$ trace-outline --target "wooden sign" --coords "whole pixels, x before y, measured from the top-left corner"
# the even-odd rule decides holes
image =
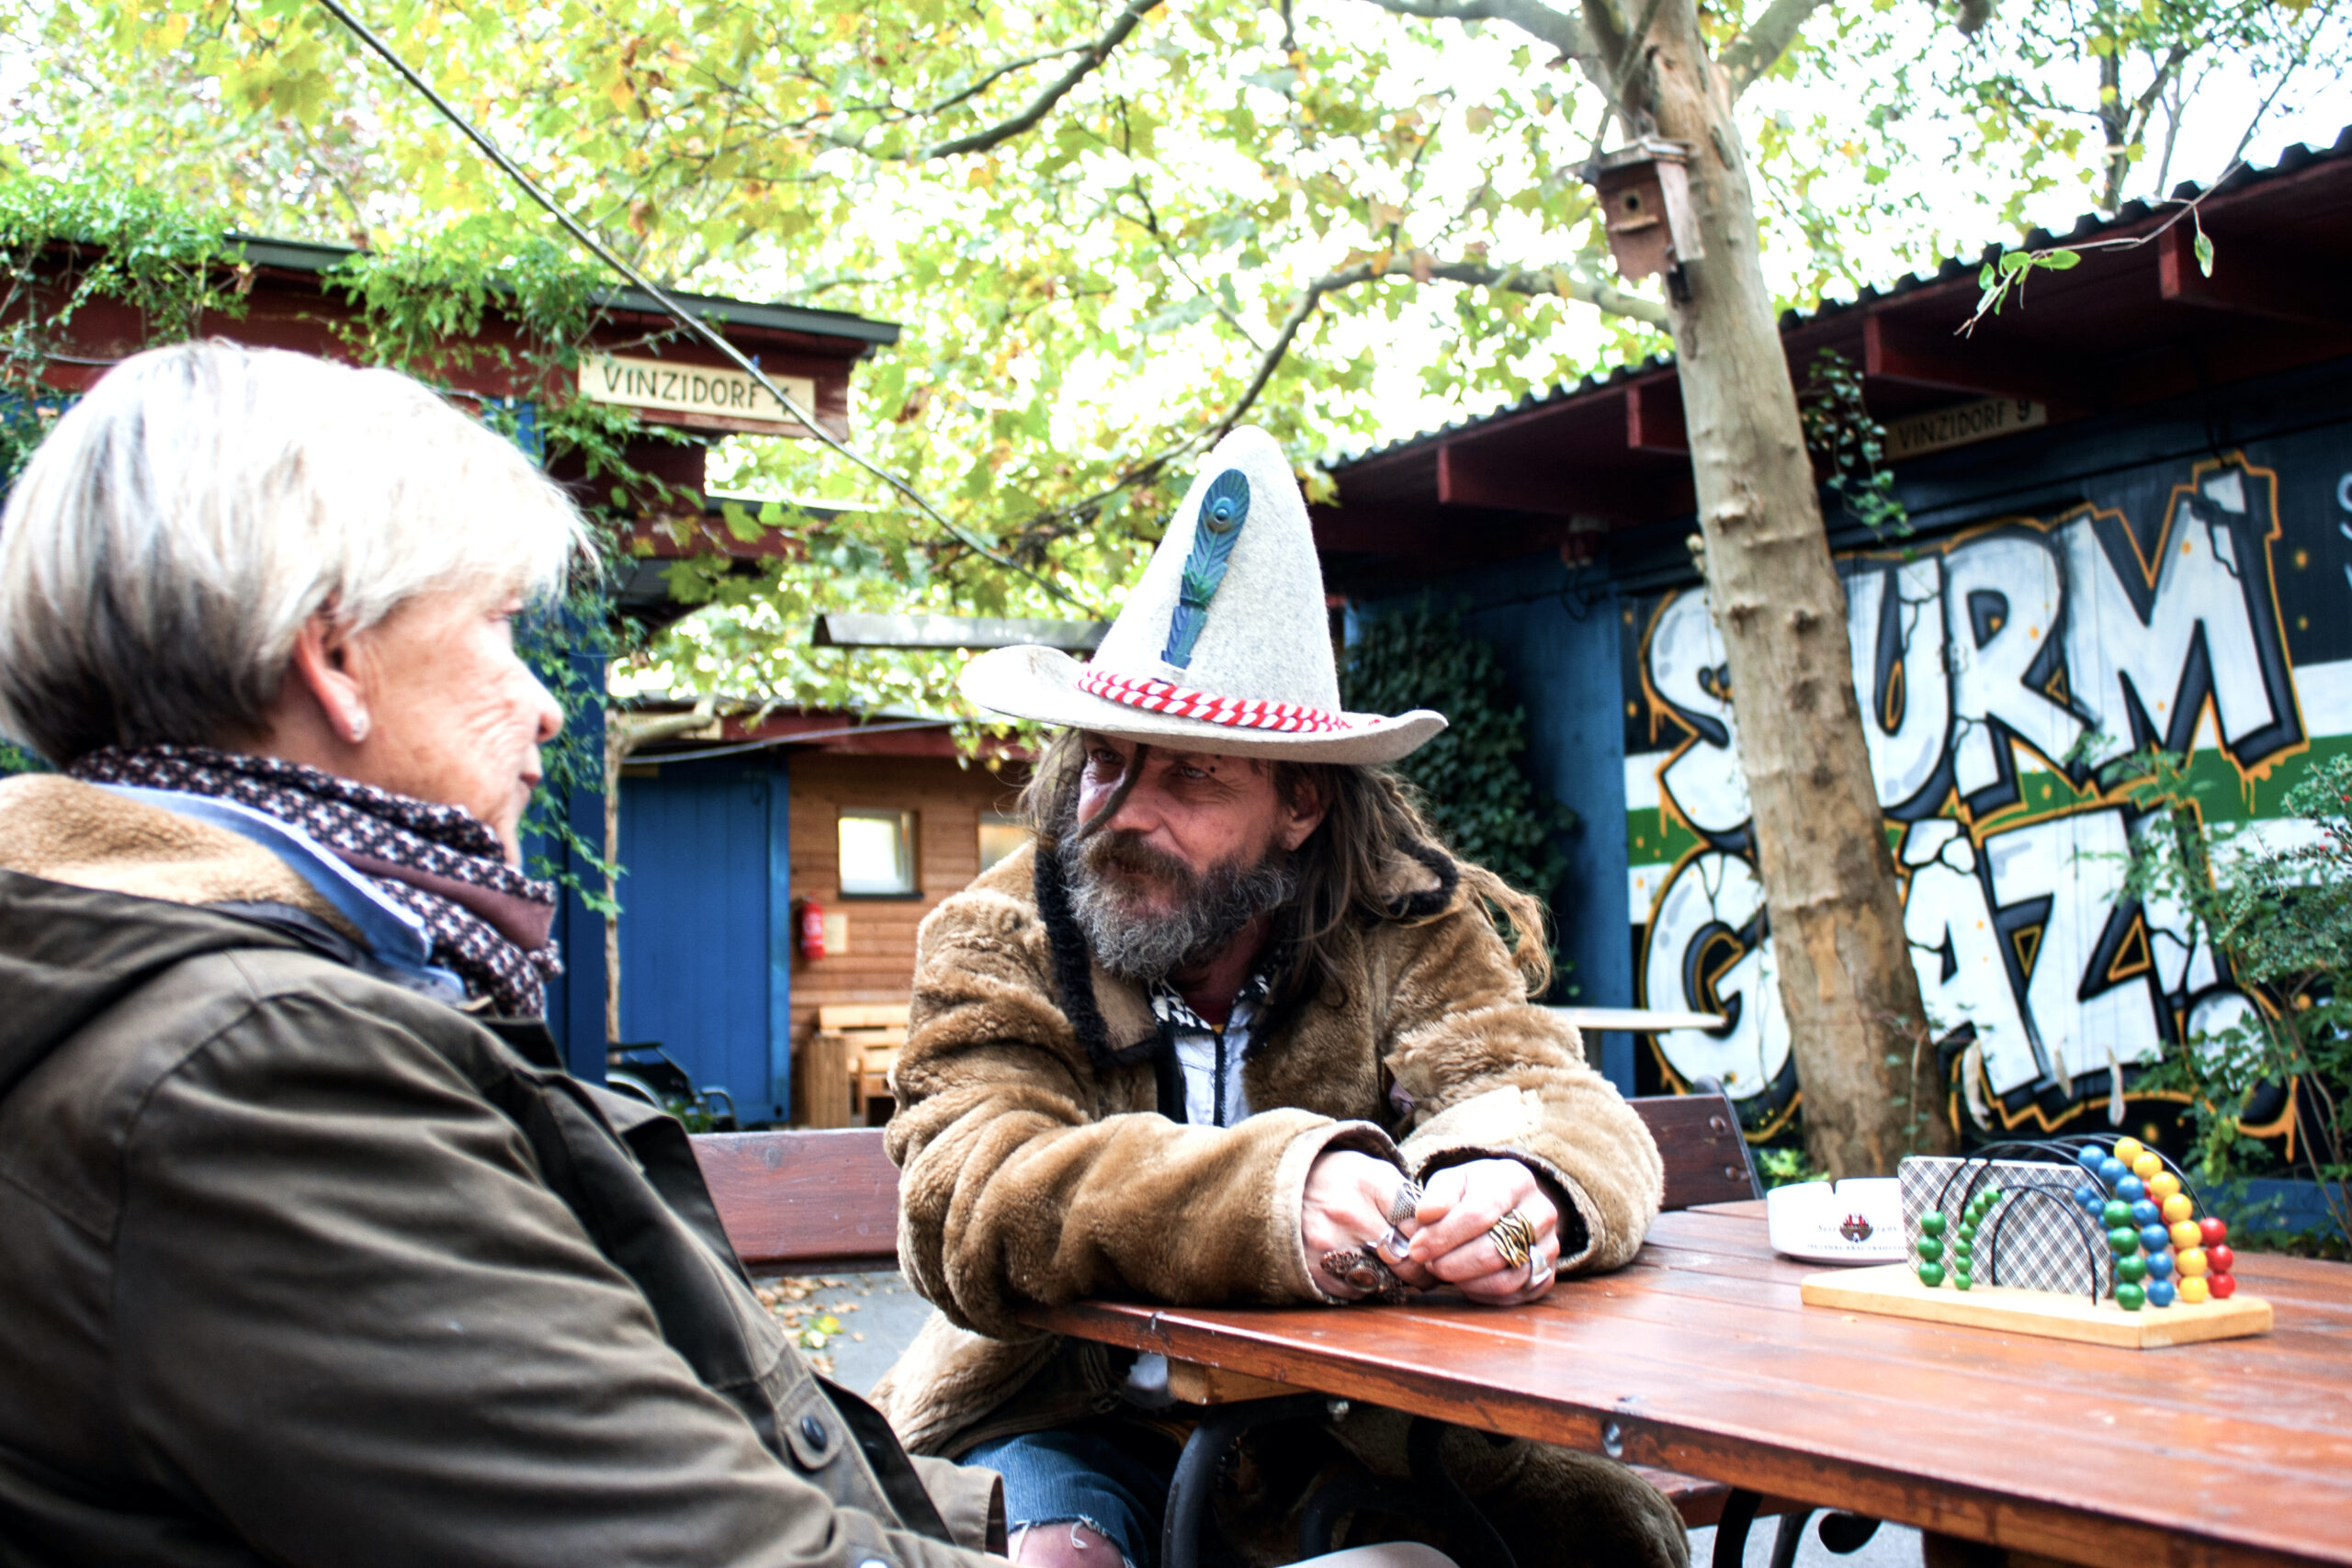
[[[2046,404],[2017,399],[1992,399],[1953,406],[1886,423],[1883,452],[1889,461],[1896,461],[2045,425],[2049,417]]]
[[[1897,1263],[1810,1276],[1801,1283],[1801,1297],[1806,1304],[2139,1349],[2264,1334],[2273,1327],[2272,1309],[2267,1302],[2242,1293],[2226,1300],[2126,1312],[2110,1299],[2093,1303],[2085,1292],[2068,1294],[1981,1284],[1967,1292],[1923,1286],[1908,1264]]]
[[[591,354],[582,355],[579,369],[579,393],[591,400],[637,409],[657,416],[655,423],[684,423],[698,427],[764,433],[806,434],[804,425],[751,377],[740,371],[641,357]],[[773,375],[768,378],[803,408],[815,412],[816,384],[808,378]]]

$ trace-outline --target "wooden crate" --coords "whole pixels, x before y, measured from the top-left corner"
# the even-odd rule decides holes
[[[869,1120],[878,1101],[890,1098],[888,1075],[907,1037],[910,1010],[909,1003],[888,1004],[828,1004],[818,1009],[818,1037],[841,1041],[842,1065],[837,1070],[829,1062],[811,1070],[842,1073],[848,1096],[842,1122],[820,1125],[849,1125]]]

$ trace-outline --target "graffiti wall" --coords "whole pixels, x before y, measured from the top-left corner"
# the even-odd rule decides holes
[[[1939,1032],[1973,1025],[1997,1122],[2026,1133],[2062,1125],[2170,1044],[2212,1030],[2250,1006],[2176,909],[2139,904],[2120,890],[2140,815],[2099,790],[2098,764],[2151,743],[2192,754],[2211,821],[2237,822],[2266,843],[2292,837],[2278,803],[2312,758],[2352,747],[2352,435],[2339,426],[2188,462],[2125,470],[2087,483],[2083,502],[2047,515],[1991,518],[1959,532],[1843,560],[1856,687],[1928,1020]],[[1632,602],[1625,611],[1628,822],[1636,987],[1641,1005],[1724,1012],[1730,1028],[1657,1036],[1657,1063],[1668,1077],[1720,1077],[1758,1135],[1784,1122],[1798,1096],[1748,829],[1724,654],[1700,589]]]

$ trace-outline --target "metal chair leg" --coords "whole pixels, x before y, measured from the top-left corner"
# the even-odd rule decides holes
[[[1814,1510],[1805,1508],[1782,1516],[1779,1522],[1770,1568],[1792,1568],[1802,1542],[1805,1527],[1812,1517]]]
[[[1727,1498],[1717,1524],[1713,1554],[1713,1568],[1744,1568],[1746,1542],[1761,1502],[1760,1495],[1743,1488],[1734,1488]]]
[[[1351,1514],[1371,1512],[1442,1527],[1442,1512],[1435,1501],[1414,1484],[1356,1469],[1333,1477],[1310,1495],[1301,1513],[1298,1549],[1301,1559],[1309,1559],[1339,1551],[1339,1526]]]
[[[1831,1512],[1824,1515],[1819,1525],[1818,1535],[1825,1547],[1834,1554],[1846,1555],[1857,1551],[1873,1537],[1882,1521],[1846,1512]]]
[[[1211,1408],[1188,1437],[1170,1482],[1161,1533],[1159,1568],[1196,1568],[1220,1462],[1235,1440],[1247,1430],[1273,1421],[1323,1416],[1331,1402],[1322,1395],[1307,1394],[1243,1402]]]

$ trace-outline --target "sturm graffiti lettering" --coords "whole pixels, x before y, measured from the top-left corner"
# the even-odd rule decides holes
[[[2128,802],[2101,796],[2098,765],[2145,746],[2216,750],[2242,778],[2257,777],[2307,743],[2273,576],[2279,480],[2273,471],[2236,459],[2197,463],[2174,484],[2154,525],[2093,505],[2046,520],[2007,520],[1892,558],[1866,554],[1845,562],[1854,676],[1875,779],[1904,885],[1905,922],[1933,1036],[1972,1028],[1999,1120],[2054,1126],[2081,1103],[2106,1100],[2110,1077],[2248,1007],[2205,948],[2191,949],[2181,911],[2143,906],[2121,893],[2127,853],[2140,825]],[[1769,924],[1750,862],[1747,807],[1721,646],[1701,592],[1690,590],[1657,604],[1642,644],[1642,699],[1688,734],[1655,769],[1659,818],[1682,851],[1657,887],[1637,969],[1644,1005],[1723,1012],[1726,1029],[1661,1033],[1657,1050],[1676,1077],[1720,1077],[1758,1131],[1784,1120],[1797,1089],[1773,974]],[[2352,513],[2352,474],[2336,497]]]

